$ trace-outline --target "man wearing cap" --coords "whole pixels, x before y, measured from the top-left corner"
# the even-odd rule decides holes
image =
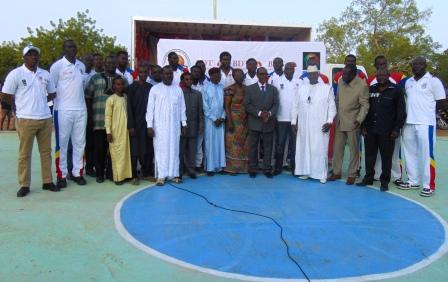
[[[67,185],[66,178],[68,173],[67,164],[67,150],[69,139],[71,139],[73,150],[72,162],[73,166],[71,179],[79,185],[85,185],[86,182],[83,176],[84,168],[84,153],[86,138],[87,111],[84,92],[85,66],[82,62],[76,59],[77,50],[77,46],[73,40],[65,40],[63,46],[64,56],[53,64],[50,69],[50,75],[56,86],[57,97],[54,101],[54,121],[56,140],[56,164],[57,186],[64,189]]]
[[[300,179],[306,179],[311,178],[320,180],[322,184],[326,183],[327,177],[328,149],[329,131],[336,113],[336,108],[334,100],[334,95],[330,85],[319,80],[319,71],[316,65],[310,65],[307,69],[309,83],[302,83],[295,98],[294,104],[292,108],[291,121],[292,126],[297,135],[295,162],[297,163],[293,174],[298,175]]]
[[[56,90],[48,72],[38,67],[40,51],[37,47],[28,44],[23,51],[24,65],[15,69],[8,74],[1,92],[1,99],[11,105],[14,96],[17,120],[17,131],[20,142],[19,146],[18,173],[20,189],[17,193],[17,197],[24,197],[30,192],[31,176],[31,163],[32,149],[35,136],[38,143],[41,162],[41,172],[43,185],[42,189],[55,192],[61,190],[52,183],[51,162],[51,145],[52,117],[47,102],[55,97]]]

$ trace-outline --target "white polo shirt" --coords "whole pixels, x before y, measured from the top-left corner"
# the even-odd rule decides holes
[[[406,124],[436,125],[436,101],[441,100],[446,98],[445,91],[441,81],[427,72],[424,76],[417,81],[413,76],[406,81],[405,87],[407,102],[406,100],[407,115]]]
[[[276,87],[279,93],[279,106],[277,114],[277,120],[281,122],[289,122],[292,120],[291,116],[292,108],[294,103],[294,99],[300,85],[300,80],[296,78],[292,78],[290,82],[285,75],[281,75],[283,76],[278,76],[272,81],[272,85]]]
[[[224,87],[224,88],[234,84],[235,82],[232,75],[232,67],[227,75],[226,75],[222,69],[221,70],[221,78],[220,82]]]
[[[244,85],[248,86],[253,84],[258,83],[258,78],[256,74],[255,74],[253,78],[252,79],[248,73],[246,73],[245,76],[245,78],[243,82]]]
[[[284,73],[281,74],[283,75],[278,75],[275,71],[273,72],[272,72],[269,78],[268,83],[270,84],[274,84],[274,82],[282,77],[284,77]]]
[[[129,86],[130,85],[133,83],[134,79],[131,73],[127,70],[123,73],[117,68],[116,69],[116,74],[120,75],[121,76],[125,79],[127,80]]]
[[[51,113],[47,103],[47,93],[55,93],[56,89],[50,75],[47,71],[40,68],[37,68],[36,72],[32,72],[24,65],[15,69],[9,73],[2,88],[2,92],[6,94],[10,94],[15,96],[16,116],[20,118],[38,120],[51,118]]]
[[[50,75],[55,84],[57,94],[54,100],[54,110],[86,110],[84,95],[85,65],[81,61],[77,60],[73,64],[64,57],[52,64],[50,71]]]

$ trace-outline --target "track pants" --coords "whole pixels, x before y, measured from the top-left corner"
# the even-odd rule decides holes
[[[58,179],[67,177],[67,150],[69,139],[71,139],[73,150],[73,154],[72,158],[73,166],[72,172],[73,176],[78,177],[83,175],[84,163],[84,153],[86,138],[87,110],[58,110],[54,112],[54,121],[56,141],[56,155],[55,159],[56,163],[56,173]]]
[[[408,177],[408,181],[412,184],[421,185],[425,188],[435,189],[435,178],[436,174],[435,167],[434,150],[436,138],[435,135],[435,126],[414,124],[406,124],[403,129],[403,151],[405,160],[406,170]]]

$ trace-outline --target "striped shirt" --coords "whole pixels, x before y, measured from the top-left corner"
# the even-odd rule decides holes
[[[112,89],[113,80],[115,77],[119,77],[119,75],[115,74],[111,76],[104,73],[96,73],[90,80],[85,91],[85,99],[92,99],[93,130],[105,130],[104,117],[105,119],[105,110],[106,102],[107,98],[111,96],[114,92]]]

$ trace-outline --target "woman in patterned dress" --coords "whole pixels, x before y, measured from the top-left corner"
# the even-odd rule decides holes
[[[245,87],[243,84],[244,78],[244,72],[240,69],[234,69],[232,74],[235,81],[235,83],[224,89],[225,97],[225,109],[227,118],[226,123],[226,132],[225,137],[226,145],[226,166],[225,171],[235,176],[238,173],[247,173],[248,167],[248,160],[249,144],[248,139],[247,116],[244,105]]]

